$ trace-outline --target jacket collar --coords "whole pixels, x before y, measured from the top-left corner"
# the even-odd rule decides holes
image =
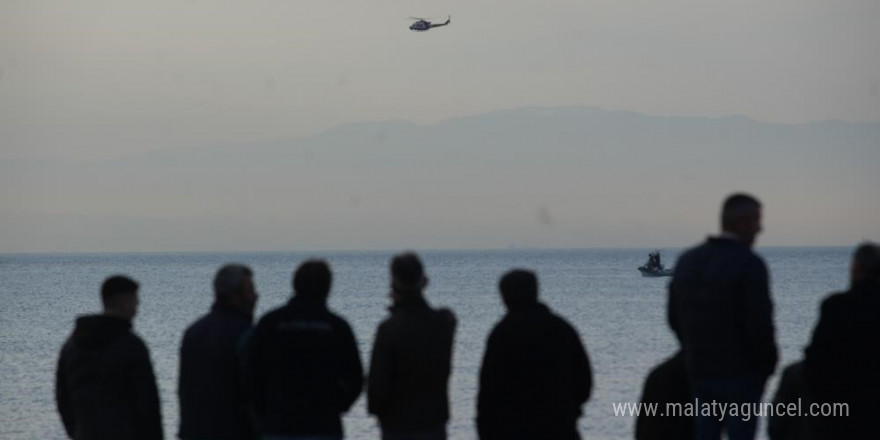
[[[746,243],[742,241],[739,237],[729,232],[725,232],[716,236],[709,236],[707,239],[707,243],[725,245],[737,245],[741,246],[748,247]]]
[[[229,315],[238,317],[252,323],[253,319],[253,316],[230,305],[223,303],[215,301],[211,308],[211,312],[225,315]]]
[[[716,236],[710,236],[709,238],[710,240],[727,241],[731,241],[739,243],[743,243],[741,238],[735,234],[731,232],[724,231]]]
[[[517,314],[522,313],[549,313],[549,308],[544,304],[540,302],[534,302],[536,303],[529,304],[522,307],[515,308],[508,311],[509,314],[513,313]]]
[[[416,294],[412,294],[404,296],[395,301],[393,305],[388,308],[392,313],[399,311],[410,310],[429,309],[430,307],[423,295],[420,293]]]
[[[852,294],[857,295],[880,295],[880,282],[873,280],[860,280],[852,284],[849,290]]]
[[[288,301],[288,305],[291,306],[301,307],[313,309],[319,309],[323,310],[327,309],[326,301],[322,301],[301,295],[295,295]]]

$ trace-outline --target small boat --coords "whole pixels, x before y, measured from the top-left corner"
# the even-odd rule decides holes
[[[648,261],[643,265],[637,268],[644,277],[657,277],[672,276],[674,270],[670,268],[665,268],[661,261],[660,253],[657,251],[649,253]]]

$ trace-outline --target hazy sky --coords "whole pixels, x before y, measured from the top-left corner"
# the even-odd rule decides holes
[[[880,2],[873,0],[681,1],[621,0],[503,1],[437,0],[319,1],[4,1],[0,3],[0,126],[3,154],[88,156],[225,141],[268,139],[312,134],[345,122],[402,118],[424,123],[491,110],[526,106],[585,105],[662,115],[720,116],[736,113],[771,122],[799,122],[832,119],[880,121]],[[443,19],[451,13],[453,25],[423,33],[408,31],[410,14]]]
[[[465,0],[287,1],[4,1],[0,1],[0,160],[28,158],[104,160],[138,152],[230,142],[246,142],[309,136],[347,122],[398,119],[427,123],[494,110],[534,106],[583,105],[657,115],[719,116],[741,114],[761,121],[795,123],[823,120],[880,121],[880,2],[875,0],[673,1],[638,0],[480,1]],[[451,15],[452,25],[419,34],[408,30],[413,15],[442,20]],[[2,191],[4,207],[14,213],[19,195],[13,187]]]

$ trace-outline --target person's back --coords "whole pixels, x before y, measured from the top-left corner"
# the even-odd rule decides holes
[[[673,356],[652,369],[645,381],[640,401],[643,405],[657,405],[658,411],[664,414],[649,414],[645,411],[638,415],[636,422],[635,433],[636,440],[689,440],[694,438],[694,416],[684,414],[685,405],[693,404],[690,388],[684,363],[683,353],[679,351]],[[665,413],[672,408],[678,408],[679,414]]]
[[[761,206],[757,199],[745,194],[733,194],[724,201],[721,218],[721,235],[709,238],[705,243],[684,253],[677,263],[669,289],[668,315],[669,323],[682,347],[687,374],[695,399],[705,402],[714,401],[727,405],[758,404],[769,376],[774,371],[778,356],[773,323],[768,274],[765,263],[750,249],[761,229]],[[695,421],[695,437],[699,440],[717,440],[724,428],[731,440],[752,439],[756,435],[757,421],[755,417],[744,418],[723,414],[698,414]]]
[[[500,285],[509,311],[489,335],[481,369],[477,409],[478,432],[482,440],[505,439],[578,439],[576,423],[581,414],[581,407],[591,395],[592,375],[588,356],[575,329],[563,319],[551,312],[549,308],[537,301],[537,279],[531,271],[515,270],[503,276]],[[522,291],[530,298],[522,302],[512,297]]]
[[[691,374],[699,378],[736,377],[747,375],[769,376],[774,369],[777,357],[771,318],[772,306],[769,298],[767,269],[762,260],[740,241],[733,239],[711,237],[705,243],[686,252],[678,261],[673,279],[670,285],[670,320],[674,330],[681,339],[685,349],[685,361]]]
[[[256,300],[252,271],[243,265],[226,265],[219,270],[214,281],[215,300],[210,312],[199,319],[185,331],[180,350],[180,369],[178,393],[180,404],[180,417],[179,438],[184,439],[243,439],[252,437],[254,432],[247,410],[242,372],[242,352],[244,339],[251,326],[253,310]]]
[[[261,318],[255,329],[249,348],[249,378],[260,432],[264,435],[287,437],[324,436],[328,438],[343,438],[341,415],[349,409],[362,390],[363,372],[354,334],[347,322],[329,310],[325,303],[330,286],[329,267],[323,261],[307,261],[297,270],[294,280],[295,295],[286,305],[271,311]]]
[[[419,261],[416,276],[406,282],[397,279],[398,287],[392,286],[395,303],[391,310],[391,315],[380,324],[376,334],[370,366],[368,390],[368,412],[378,416],[384,439],[407,438],[445,438],[445,425],[449,418],[448,381],[450,375],[453,338],[456,322],[454,315],[447,309],[434,310],[428,304],[420,292],[426,283]],[[403,258],[407,264],[415,265],[416,257],[410,253],[395,258]]]
[[[123,440],[130,439],[154,440],[163,438],[158,391],[147,347],[140,338],[131,332],[131,321],[137,310],[137,284],[125,277],[116,276],[107,279],[102,287],[105,314],[84,316],[77,319],[75,330],[61,350],[56,377],[56,400],[62,421],[69,436],[76,440]]]
[[[449,417],[447,389],[451,366],[451,350],[455,318],[448,309],[434,310],[425,301],[411,301],[398,304],[387,319],[378,328],[370,370],[369,401],[370,412],[379,416],[383,427],[408,431],[415,431],[445,424]]]
[[[851,288],[847,292],[834,294],[824,300],[821,307],[820,317],[810,344],[806,349],[804,372],[809,393],[817,404],[847,403],[849,416],[816,417],[810,421],[817,430],[816,438],[828,439],[847,438],[868,438],[878,431],[876,416],[880,411],[880,346],[877,341],[880,336],[880,246],[868,243],[859,247],[854,256]]]

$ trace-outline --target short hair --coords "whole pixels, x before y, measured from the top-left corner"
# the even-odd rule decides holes
[[[513,269],[502,276],[499,282],[499,288],[502,297],[508,308],[513,309],[519,308],[533,304],[537,302],[538,292],[538,282],[536,274],[532,271],[524,269]]]
[[[317,299],[325,299],[329,293],[332,281],[332,275],[329,265],[326,261],[314,259],[303,262],[297,269],[294,274],[293,281],[293,287],[295,294]]]
[[[105,306],[111,302],[120,295],[127,294],[132,294],[136,293],[139,287],[138,283],[126,276],[120,275],[114,275],[106,278],[101,287],[101,294],[102,302]]]
[[[858,246],[853,255],[853,260],[859,269],[865,279],[875,281],[880,281],[880,248],[877,244],[870,242],[864,242]]]
[[[761,207],[761,203],[757,198],[745,193],[736,193],[727,197],[723,203],[721,213],[721,222],[722,228],[726,228],[745,215],[751,213],[752,211]]]
[[[244,287],[246,279],[254,277],[251,269],[245,265],[234,263],[223,265],[217,272],[213,282],[215,297],[219,298],[228,299],[233,293],[241,291]]]
[[[407,252],[395,255],[392,259],[390,267],[392,279],[394,282],[406,288],[418,287],[425,277],[423,264],[417,254],[413,252]]]

